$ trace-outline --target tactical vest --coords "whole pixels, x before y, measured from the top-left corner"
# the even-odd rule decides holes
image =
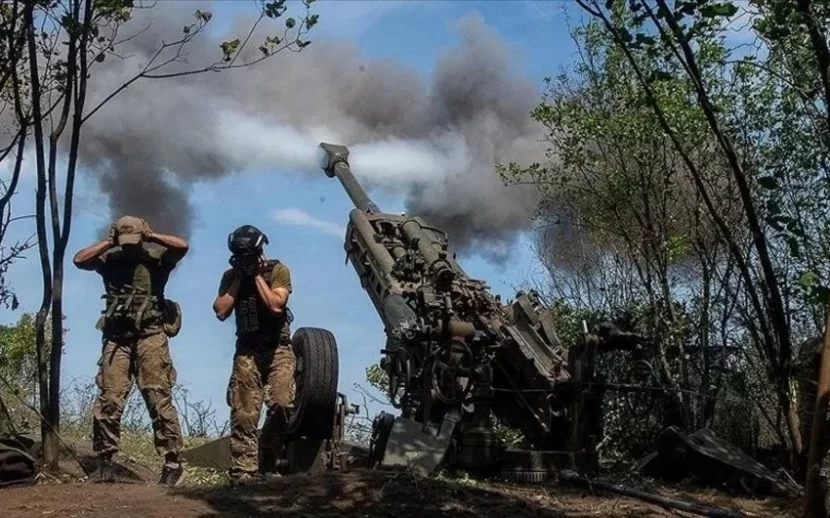
[[[258,292],[254,278],[245,276],[241,281],[234,310],[236,323],[236,335],[241,338],[271,341],[272,338],[276,343],[281,334],[285,333],[293,318],[289,309],[285,307],[283,313],[275,314],[270,311],[262,300]],[[268,260],[267,269],[262,275],[266,282],[270,286],[274,268],[281,263],[277,260]]]
[[[171,309],[164,296],[164,290],[172,268],[161,261],[165,248],[159,245],[143,243],[137,255],[127,254],[118,246],[107,251],[101,271],[106,292],[102,297],[105,301],[105,307],[96,327],[106,334],[120,336],[141,336],[165,330],[165,321]]]

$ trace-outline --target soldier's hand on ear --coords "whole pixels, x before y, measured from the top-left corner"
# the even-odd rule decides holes
[[[115,223],[114,223],[112,224],[111,224],[108,236],[108,240],[111,245],[115,245],[116,243],[117,232]]]
[[[146,220],[142,220],[143,224],[142,235],[146,238],[153,236],[153,232]]]

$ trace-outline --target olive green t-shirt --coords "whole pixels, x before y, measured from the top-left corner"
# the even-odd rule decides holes
[[[274,289],[279,287],[284,288],[290,293],[292,293],[292,287],[290,275],[290,271],[286,265],[282,263],[274,265],[271,276],[271,288]],[[227,269],[224,273],[221,279],[219,289],[219,294],[222,295],[228,291],[233,281],[234,275],[233,269]]]

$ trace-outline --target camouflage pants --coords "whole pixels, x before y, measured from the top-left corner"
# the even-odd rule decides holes
[[[96,382],[100,393],[93,406],[93,447],[100,454],[111,454],[117,452],[120,435],[120,423],[126,400],[132,388],[133,380],[136,380],[152,420],[155,450],[170,463],[176,463],[182,446],[182,435],[177,412],[172,402],[172,388],[176,381],[177,374],[169,353],[168,338],[163,332],[146,337],[125,339],[105,339]]]
[[[281,445],[280,436],[293,408],[294,390],[294,375],[296,360],[291,345],[284,343],[275,348],[260,347],[239,342],[235,353],[232,373],[227,392],[227,402],[230,407],[230,452],[231,458],[230,475],[234,477],[244,474],[254,474],[259,471],[259,454],[277,454]],[[263,403],[267,406],[266,418],[261,434],[257,430]]]

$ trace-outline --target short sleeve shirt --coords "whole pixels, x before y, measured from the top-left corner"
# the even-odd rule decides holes
[[[293,292],[289,268],[284,263],[279,263],[274,266],[271,276],[271,288],[285,288],[289,293]],[[234,278],[234,274],[233,269],[228,269],[223,273],[218,291],[221,296],[229,290]]]
[[[292,288],[290,272],[287,266],[279,262],[273,269],[271,279],[271,289],[280,288],[285,288],[289,293],[292,293]]]

